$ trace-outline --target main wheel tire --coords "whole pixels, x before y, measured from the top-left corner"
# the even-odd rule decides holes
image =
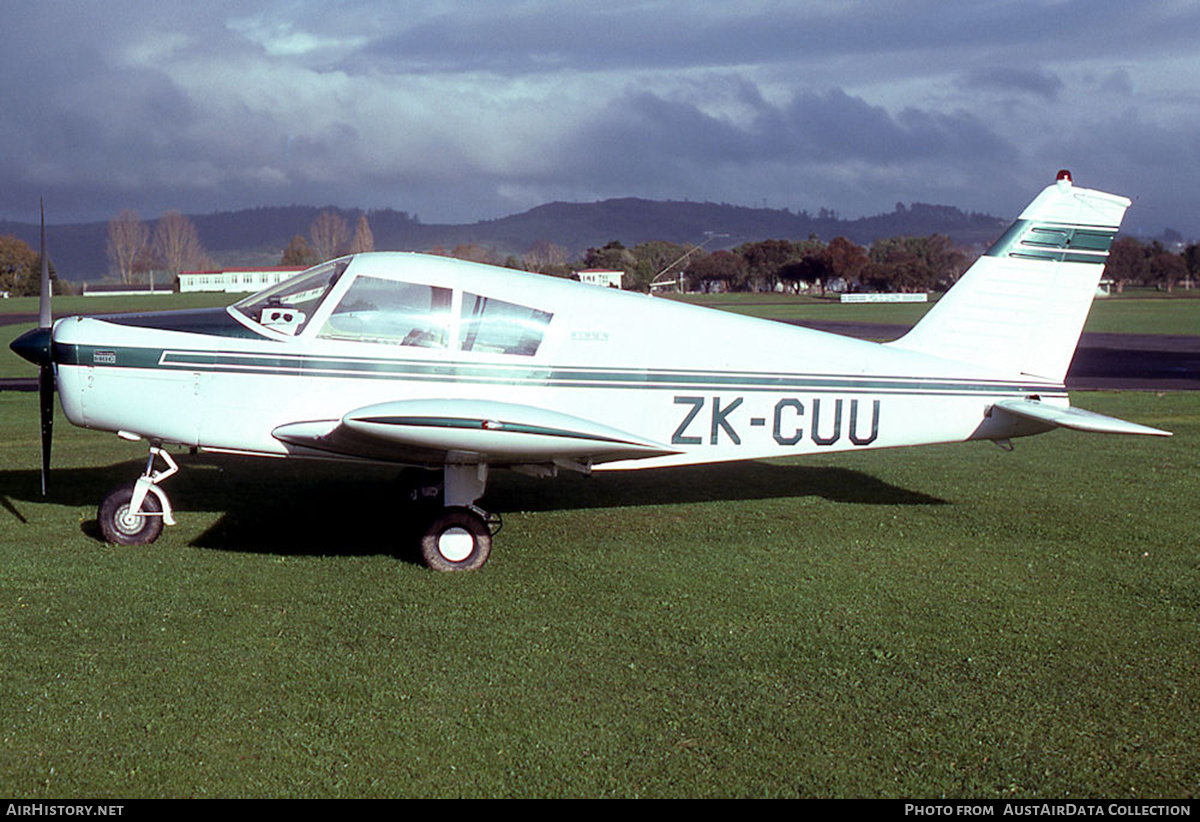
[[[490,555],[492,536],[487,524],[482,517],[470,509],[462,507],[449,507],[437,516],[425,531],[420,543],[422,559],[429,568],[439,571],[475,571],[486,563]]]
[[[162,506],[157,496],[153,493],[148,493],[141,507],[147,514],[131,514],[130,507],[134,490],[134,486],[121,486],[109,492],[99,506],[98,519],[101,531],[106,542],[119,545],[144,545],[152,543],[159,537],[163,528]]]

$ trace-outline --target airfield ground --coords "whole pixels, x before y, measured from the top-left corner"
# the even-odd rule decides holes
[[[417,564],[387,475],[239,459],[195,464],[170,481],[181,523],[150,548],[115,548],[97,540],[94,508],[100,493],[138,473],[145,454],[137,445],[58,422],[50,499],[38,495],[36,397],[0,392],[0,792],[24,798],[191,796],[568,796],[1196,797],[1200,792],[1200,647],[1195,640],[1200,603],[1200,392],[1080,392],[1081,407],[1174,431],[1171,439],[1106,437],[1060,432],[1019,441],[1011,454],[985,443],[544,481],[498,472],[486,502],[506,518],[491,562],[480,574],[432,574]]]

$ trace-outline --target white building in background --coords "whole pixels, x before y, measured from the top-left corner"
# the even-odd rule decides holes
[[[606,287],[614,287],[620,289],[622,286],[622,279],[625,272],[620,270],[585,269],[577,272],[579,281],[583,283]]]
[[[198,292],[252,293],[283,281],[306,268],[302,266],[281,266],[261,268],[234,268],[222,270],[179,272],[179,289],[180,293]]]

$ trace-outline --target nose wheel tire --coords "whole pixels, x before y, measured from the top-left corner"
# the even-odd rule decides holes
[[[465,507],[449,507],[434,519],[423,535],[420,544],[422,559],[430,569],[441,571],[467,571],[479,569],[487,562],[491,550],[492,536],[489,526],[480,515]]]
[[[164,525],[160,500],[152,493],[147,495],[141,507],[142,513],[132,513],[130,505],[133,494],[133,486],[123,486],[110,491],[99,505],[98,518],[101,531],[106,542],[119,545],[145,545],[154,542],[160,535]]]

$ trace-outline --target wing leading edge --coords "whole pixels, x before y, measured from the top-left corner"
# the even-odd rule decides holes
[[[297,422],[277,427],[271,434],[284,443],[333,454],[388,461],[424,463],[466,463],[485,462],[496,466],[564,461],[594,463],[670,455],[679,450],[583,418],[535,407],[485,400],[438,399],[395,401],[371,405],[350,411],[340,419]]]

